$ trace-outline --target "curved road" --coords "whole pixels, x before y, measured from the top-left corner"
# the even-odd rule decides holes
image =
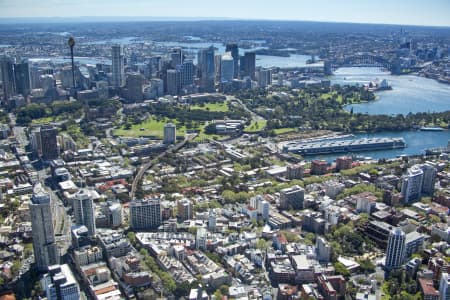
[[[196,134],[192,134],[194,135],[186,135],[185,139],[181,142],[177,144],[173,147],[169,148],[150,161],[141,166],[135,178],[134,179],[132,184],[132,188],[130,192],[130,198],[132,201],[135,197],[136,189],[137,189],[137,185],[142,178],[146,171],[153,167],[156,162],[161,158],[169,152],[169,151],[174,153],[176,152],[183,147],[187,142],[192,140],[193,139],[198,135]]]

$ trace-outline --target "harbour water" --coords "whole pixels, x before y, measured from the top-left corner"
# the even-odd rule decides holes
[[[370,115],[383,114],[391,115],[394,114],[404,114],[422,112],[440,112],[450,110],[450,85],[438,82],[436,80],[410,75],[395,76],[379,68],[363,67],[356,68],[341,68],[335,71],[331,79],[332,83],[339,84],[348,84],[352,85],[357,84],[361,85],[377,79],[387,79],[392,87],[392,90],[377,92],[377,100],[372,102],[366,103],[348,105],[346,109],[350,110],[352,107],[354,112],[372,114]]]
[[[392,138],[402,138],[405,140],[407,147],[405,148],[387,150],[358,152],[354,153],[346,153],[350,155],[353,154],[366,157],[370,157],[374,159],[387,158],[394,158],[403,155],[419,155],[424,154],[427,148],[445,147],[450,139],[450,130],[445,130],[443,131],[412,131],[390,132],[383,132],[372,134],[355,134],[351,139],[387,137]],[[309,160],[318,159],[323,159],[330,162],[334,160],[338,157],[347,154],[345,153],[339,153],[341,154],[309,156],[305,158]]]

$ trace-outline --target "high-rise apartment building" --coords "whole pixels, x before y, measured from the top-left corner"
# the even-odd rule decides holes
[[[436,181],[437,174],[437,170],[432,164],[428,163],[425,164],[421,165],[420,166],[420,167],[423,173],[422,192],[422,193],[427,195],[432,196],[434,192],[434,188]]]
[[[45,287],[46,295],[48,300],[76,300],[81,299],[80,294],[80,290],[77,282],[75,278],[68,265],[67,264],[63,265],[53,265],[49,267],[48,273],[44,275],[43,280]]]
[[[116,87],[120,87],[124,85],[125,78],[124,71],[124,58],[123,49],[121,45],[113,45],[112,48],[112,86],[118,88]]]
[[[404,261],[405,247],[406,236],[404,232],[399,228],[395,228],[389,233],[388,243],[386,251],[386,257],[385,268],[389,271],[393,269],[397,269],[401,267]]]
[[[89,191],[85,189],[81,189],[75,196],[73,200],[73,210],[75,218],[76,225],[85,225],[88,229],[88,233],[90,237],[94,237],[96,233],[95,214],[95,210],[93,200],[91,195]]]
[[[130,203],[129,207],[130,213],[130,227],[134,230],[150,230],[157,229],[161,224],[161,204],[159,199],[146,199],[142,200],[134,200]]]
[[[59,264],[59,256],[55,241],[50,195],[46,192],[40,183],[34,186],[34,187],[30,205],[29,206],[32,225],[33,243],[34,254],[36,266],[39,271],[46,271],[50,265]]]
[[[420,200],[422,189],[423,177],[424,173],[423,173],[422,169],[417,166],[413,166],[407,170],[407,174],[403,176],[403,180],[401,190],[401,192],[404,198],[404,203],[409,203],[416,200]]]
[[[188,199],[182,199],[177,201],[177,215],[179,219],[179,220],[183,221],[188,220],[193,218],[193,207],[192,202]]]
[[[164,127],[164,138],[163,143],[166,144],[175,144],[176,142],[176,125],[172,123],[166,123]]]
[[[294,185],[294,186],[280,190],[280,208],[283,209],[303,209],[304,193],[304,189],[297,185]]]

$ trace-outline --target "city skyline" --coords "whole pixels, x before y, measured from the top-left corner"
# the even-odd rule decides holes
[[[434,0],[425,2],[417,0],[409,1],[403,0],[395,1],[381,0],[377,2],[349,0],[332,2],[323,0],[314,2],[286,0],[281,2],[260,4],[260,2],[253,0],[242,2],[231,0],[225,5],[217,1],[195,0],[188,5],[180,0],[170,0],[166,1],[156,0],[149,1],[137,0],[124,1],[114,0],[110,1],[100,0],[92,1],[82,0],[74,1],[48,0],[40,1],[38,6],[35,1],[27,0],[14,1],[10,0],[2,0],[0,4],[0,21],[12,18],[44,18],[59,17],[63,18],[98,17],[138,18],[175,19],[230,19],[307,21],[363,23],[435,26],[450,26],[448,15],[450,11],[450,2],[443,0]]]

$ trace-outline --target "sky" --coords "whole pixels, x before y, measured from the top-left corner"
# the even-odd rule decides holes
[[[450,26],[450,0],[276,0],[144,0],[0,0],[0,18],[35,17],[48,17],[115,16],[130,17],[135,16],[180,18],[223,18],[246,19],[295,20],[337,22],[372,23],[414,25]]]

